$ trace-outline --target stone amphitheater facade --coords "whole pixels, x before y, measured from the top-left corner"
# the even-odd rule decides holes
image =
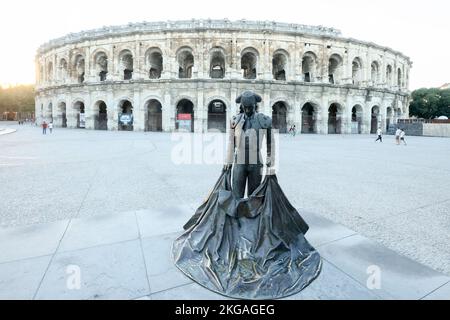
[[[240,110],[234,100],[243,90],[253,90],[263,97],[257,110],[273,117],[274,126],[284,133],[290,125],[296,125],[298,132],[326,134],[372,133],[379,127],[385,131],[400,118],[407,118],[409,113],[409,76],[412,63],[408,57],[399,52],[376,44],[343,37],[340,31],[332,28],[272,22],[215,20],[188,20],[190,21],[136,23],[81,32],[50,41],[39,48],[36,57],[36,115],[38,121],[53,121],[54,125],[73,128],[148,131],[173,131],[184,127],[197,133],[215,129],[224,131],[230,118]],[[123,116],[131,116],[132,122],[123,121]]]

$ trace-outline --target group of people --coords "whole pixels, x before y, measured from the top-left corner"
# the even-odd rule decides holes
[[[43,121],[42,126],[43,130],[43,134],[46,134],[47,128],[49,129],[50,133],[52,133],[53,125],[53,123],[52,122],[48,123],[45,121]]]
[[[405,138],[406,133],[405,133],[404,129],[398,128],[395,133],[395,140],[397,145],[400,145],[401,141],[402,143],[403,141],[404,145],[407,145]],[[375,142],[379,141],[382,142],[382,131],[380,127],[379,127],[377,131],[377,138],[375,141]]]

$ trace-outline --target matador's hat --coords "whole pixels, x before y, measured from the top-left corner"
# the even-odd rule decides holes
[[[246,91],[236,98],[236,103],[239,103],[243,105],[244,106],[255,106],[257,102],[258,103],[262,101],[262,100],[261,96],[250,91]]]

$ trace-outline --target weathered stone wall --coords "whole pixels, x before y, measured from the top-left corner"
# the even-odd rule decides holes
[[[101,100],[107,105],[108,129],[115,131],[121,102],[127,100],[133,104],[134,130],[146,130],[147,101],[158,100],[162,107],[162,129],[167,132],[175,129],[176,105],[182,99],[189,99],[194,105],[194,130],[199,132],[207,130],[209,103],[217,98],[225,104],[227,120],[238,111],[234,99],[244,90],[254,90],[264,98],[259,110],[270,115],[274,104],[280,101],[286,110],[286,122],[301,128],[308,115],[303,109],[306,103],[313,105],[314,132],[327,134],[329,120],[337,117],[341,133],[350,133],[352,120],[360,122],[360,133],[369,133],[373,127],[381,126],[385,130],[389,124],[408,116],[409,94],[408,90],[411,61],[401,53],[374,44],[341,37],[339,31],[333,29],[272,23],[248,22],[201,21],[185,22],[163,24],[133,25],[95,30],[55,40],[41,47],[36,58],[37,79],[36,114],[40,119],[54,120],[57,126],[61,121],[62,113],[66,114],[68,127],[75,127],[79,101],[84,103],[88,128],[94,128],[94,117],[99,112],[98,105]],[[132,79],[126,79],[126,69],[132,69]],[[329,112],[332,103],[337,107],[334,115]],[[245,79],[252,71],[255,79]],[[214,71],[222,75],[218,78],[213,78]],[[247,71],[242,69],[248,65]]]
[[[450,123],[424,123],[423,126],[423,135],[425,136],[446,137],[450,137]]]

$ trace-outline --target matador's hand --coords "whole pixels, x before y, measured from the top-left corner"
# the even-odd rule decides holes
[[[232,164],[224,164],[223,169],[223,171],[226,171],[231,169],[232,168]]]

